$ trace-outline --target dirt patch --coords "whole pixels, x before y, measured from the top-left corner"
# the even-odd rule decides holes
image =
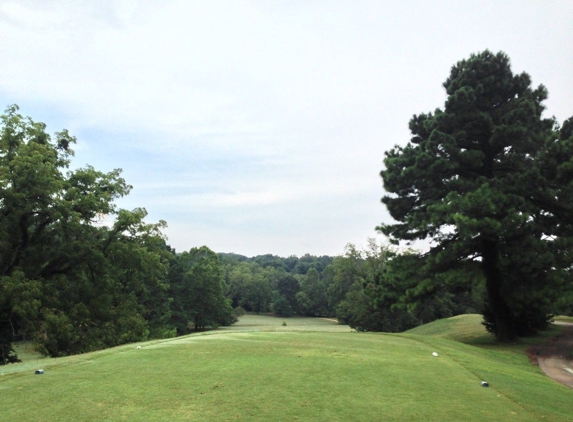
[[[548,341],[534,346],[525,351],[533,365],[538,365],[544,373],[553,379],[573,389],[573,324],[559,324],[569,326],[558,336],[552,338]]]

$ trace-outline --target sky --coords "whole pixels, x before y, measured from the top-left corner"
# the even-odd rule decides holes
[[[374,227],[393,221],[380,201],[384,193],[380,175],[385,151],[409,141],[408,122],[412,116],[442,107],[446,97],[442,85],[454,64],[482,50],[503,51],[510,57],[514,73],[528,72],[535,86],[543,83],[549,91],[545,115],[561,122],[573,114],[573,4],[570,0],[458,1],[277,0],[271,1],[217,0],[210,1],[146,0],[1,0],[0,5],[0,107],[18,103],[22,114],[47,124],[50,134],[65,128],[77,138],[73,168],[91,165],[102,172],[122,168],[122,175],[134,189],[117,203],[123,208],[145,207],[149,223],[166,220],[168,243],[179,252],[204,245],[217,252],[232,252],[244,255],[341,255],[349,242],[362,248],[372,236],[381,239]]]

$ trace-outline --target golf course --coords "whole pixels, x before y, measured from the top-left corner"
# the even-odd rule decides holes
[[[269,316],[245,315],[233,326],[176,338],[131,344],[96,352],[61,358],[40,358],[33,353],[30,345],[20,344],[17,351],[23,363],[0,367],[0,419],[7,421],[306,421],[573,421],[573,391],[549,378],[530,362],[524,350],[546,338],[527,339],[516,345],[497,345],[480,323],[479,315],[464,315],[434,322],[400,334],[360,333],[329,319],[307,318],[277,318]],[[556,336],[562,327],[554,326],[544,337]],[[44,374],[34,373],[43,368]]]

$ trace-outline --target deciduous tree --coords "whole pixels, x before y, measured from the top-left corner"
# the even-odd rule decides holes
[[[46,133],[46,126],[18,114],[18,106],[10,106],[1,118],[0,135],[0,343],[0,364],[14,359],[11,343],[19,336],[33,337],[41,353],[55,356],[88,351],[146,338],[149,333],[151,320],[161,319],[163,304],[154,301],[165,288],[167,268],[156,244],[164,241],[160,231],[164,224],[149,225],[143,222],[146,213],[144,209],[129,211],[117,209],[114,200],[130,193],[130,187],[121,176],[120,169],[105,173],[88,166],[73,171],[69,170],[75,139],[65,130],[52,137]],[[112,221],[111,227],[96,225],[97,216],[106,214]]]
[[[173,319],[180,334],[186,333],[191,329],[199,330],[209,327],[216,327],[222,325],[231,325],[234,321],[230,300],[225,297],[227,286],[224,280],[222,266],[217,255],[205,245],[183,253],[177,257],[177,268],[172,271],[171,286],[173,298]]]

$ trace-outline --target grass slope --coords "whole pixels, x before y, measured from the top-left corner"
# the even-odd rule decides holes
[[[555,321],[568,323],[573,324],[573,317],[571,316],[556,316],[554,319]]]
[[[573,391],[561,385],[544,375],[537,366],[532,366],[524,350],[533,344],[559,334],[563,327],[553,327],[538,337],[522,339],[518,344],[502,345],[496,343],[494,337],[488,334],[481,323],[482,319],[481,315],[462,315],[456,317],[440,320],[409,330],[404,335],[424,342],[441,351],[441,355],[446,355],[477,377],[490,383],[491,387],[509,399],[520,405],[525,412],[543,420],[573,420]]]
[[[353,333],[347,328],[325,320],[291,319],[245,316],[239,325],[230,329],[141,344],[141,350],[132,345],[67,358],[35,360],[0,368],[0,419],[24,421],[169,420],[204,421],[394,421],[413,420],[436,421],[507,421],[568,421],[573,419],[573,391],[547,378],[518,350],[493,346],[483,347],[450,340],[456,331],[442,329],[432,335],[413,332],[398,335]],[[45,375],[34,375],[34,368],[45,368]],[[481,379],[490,382],[491,388],[480,387]],[[440,357],[431,356],[436,350]]]
[[[466,343],[477,344],[490,344],[494,343],[494,337],[486,331],[484,326],[481,323],[483,319],[481,315],[473,314],[469,315],[460,315],[455,317],[438,320],[412,329],[405,333],[412,334],[423,335],[447,339]]]

